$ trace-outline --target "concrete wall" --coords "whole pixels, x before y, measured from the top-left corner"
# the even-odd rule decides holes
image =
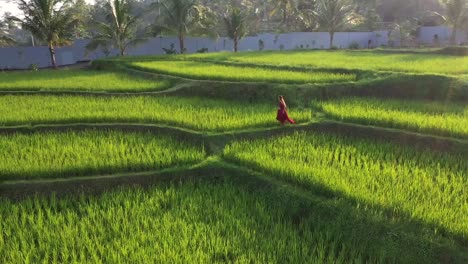
[[[239,51],[259,50],[259,40],[264,41],[264,50],[278,50],[282,49],[286,50],[299,49],[325,49],[329,47],[329,34],[325,32],[295,32],[283,34],[263,34],[256,36],[247,37],[241,40],[239,44]],[[31,64],[35,64],[42,68],[51,66],[49,55],[48,47],[11,47],[7,48],[0,48],[0,69],[27,69]],[[348,48],[350,44],[355,42],[362,48],[367,48],[370,39],[374,48],[383,45],[389,45],[388,32],[384,31],[379,32],[340,32],[335,34],[334,45],[339,48]],[[56,56],[58,65],[65,65],[72,64],[78,61],[95,59],[107,56],[114,56],[118,54],[115,50],[107,54],[100,50],[88,53],[85,48],[89,40],[78,40],[71,46],[56,49]],[[227,38],[212,39],[197,37],[186,38],[186,48],[189,53],[193,53],[202,48],[207,48],[209,52],[226,51],[233,51],[233,42]],[[164,54],[163,48],[169,48],[172,42],[178,51],[178,39],[174,37],[156,37],[135,47],[128,49],[128,55],[153,55]],[[422,27],[419,32],[421,42],[428,43],[432,43],[434,34],[438,34],[441,41],[448,39],[449,29],[444,27],[432,27],[428,28]],[[460,41],[466,41],[468,37],[464,33],[459,35]]]
[[[418,41],[420,44],[433,45],[435,44],[434,37],[437,33],[438,37],[440,45],[445,45],[449,44],[450,38],[452,34],[452,30],[450,28],[442,26],[437,27],[420,27],[418,34]],[[466,33],[467,32],[459,31],[457,33],[456,43],[459,44],[468,43],[468,37]]]

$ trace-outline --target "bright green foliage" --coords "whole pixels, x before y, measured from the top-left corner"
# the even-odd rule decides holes
[[[31,198],[17,203],[0,199],[0,263],[41,263],[45,261],[49,263],[209,263],[233,262],[240,263],[368,263],[387,262],[412,263],[418,262],[427,263],[437,262],[435,242],[428,242],[434,235],[386,223],[383,216],[363,209],[359,209],[342,199],[325,199],[317,197],[312,201],[305,201],[282,192],[272,191],[257,185],[254,192],[229,181],[218,183],[200,182],[153,187],[148,190],[136,189],[122,189],[100,195],[62,198]]]
[[[278,125],[276,118],[276,103],[268,104],[253,104],[211,99],[166,97],[162,96],[156,97],[113,97],[53,96],[1,96],[0,101],[0,125],[6,126],[26,124],[75,123],[81,122],[86,123],[118,122],[165,124],[205,131],[221,131],[241,129],[256,127],[265,127]],[[304,122],[311,120],[311,112],[307,109],[290,109],[290,116],[298,122]]]
[[[196,79],[219,80],[229,81],[266,82],[293,83],[320,83],[339,82],[352,81],[356,80],[356,75],[350,74],[346,74],[319,72],[306,72],[282,70],[275,70],[256,67],[248,67],[228,66],[202,62],[190,61],[153,61],[151,62],[135,62],[130,65],[145,70],[150,70],[155,72],[179,76]]]
[[[256,141],[236,142],[226,148],[224,154],[227,159],[258,169],[272,175],[319,190],[335,193],[362,203],[373,205],[391,211],[393,216],[397,218],[404,216],[468,237],[468,189],[468,164],[465,156],[459,154],[437,153],[401,147],[388,143],[377,143],[370,141],[345,138],[331,135],[296,133],[293,135]]]
[[[233,40],[234,44],[234,52],[238,52],[238,44],[239,40],[243,38],[247,34],[246,21],[246,15],[238,8],[234,7],[228,12],[223,16],[223,21],[225,25],[226,31],[228,37]]]
[[[79,20],[72,12],[72,8],[71,7],[73,3],[71,0],[16,0],[18,7],[22,12],[21,17],[13,17],[12,19],[21,24],[22,29],[26,30],[31,33],[34,37],[45,42],[48,46],[50,54],[52,67],[56,67],[55,48],[57,46],[69,45],[72,40],[72,35],[73,29],[80,25]]]
[[[62,70],[58,71],[48,70],[33,72],[0,73],[0,90],[53,90],[94,91],[111,91],[116,92],[120,91],[125,92],[138,91],[161,90],[169,88],[171,84],[170,81],[149,79],[134,76],[120,72],[107,72],[95,71],[73,70]]]
[[[191,164],[200,161],[206,156],[202,146],[195,146],[188,143],[165,136],[143,133],[128,133],[112,131],[96,131],[90,130],[84,132],[48,133],[0,135],[0,179],[5,180],[55,177],[88,176],[92,174],[104,174],[116,172],[124,172],[156,170],[173,166]]]
[[[395,128],[399,128],[419,132],[458,137],[468,138],[468,106],[454,103],[426,102],[418,101],[387,100],[368,98],[346,98],[312,103],[315,108],[320,109],[330,118],[336,119],[368,125],[376,125]]]
[[[295,66],[311,67],[335,69],[353,69],[377,71],[411,72],[420,73],[464,74],[468,74],[468,57],[439,55],[433,54],[403,54],[371,52],[341,51],[285,51],[283,52],[246,52],[234,54],[230,53],[222,53],[196,54],[188,56],[188,59],[209,59],[225,61],[239,62],[251,64],[267,64],[272,65]]]
[[[95,50],[101,46],[105,49],[109,49],[109,47],[118,48],[120,56],[124,56],[126,51],[129,46],[133,46],[147,39],[137,37],[138,18],[132,14],[131,1],[125,0],[111,0],[104,2],[104,9],[106,13],[104,15],[106,22],[105,23],[98,21],[93,21],[94,34],[93,37],[85,47],[89,50]]]

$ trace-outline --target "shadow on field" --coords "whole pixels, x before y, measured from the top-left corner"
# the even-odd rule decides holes
[[[448,233],[444,234],[434,234],[433,227],[404,217],[392,217],[382,213],[383,209],[363,204],[358,204],[352,199],[337,196],[335,192],[333,196],[325,195],[295,186],[290,186],[280,181],[271,180],[266,176],[260,176],[255,172],[256,177],[245,178],[236,178],[251,193],[267,193],[270,197],[274,209],[278,210],[277,206],[285,206],[285,218],[291,225],[295,226],[300,235],[312,230],[320,238],[329,238],[328,243],[342,249],[346,248],[363,252],[364,262],[429,263],[433,262],[446,263],[466,263],[468,256],[466,252],[467,241]],[[339,255],[336,250],[334,258]]]
[[[207,192],[203,194],[207,204],[215,204],[216,208],[201,209],[206,205],[196,203],[192,207],[192,200],[170,199],[161,209],[167,214],[180,208],[190,208],[186,215],[195,214],[188,219],[181,219],[197,226],[213,226],[236,223],[233,235],[227,229],[218,234],[224,241],[225,248],[211,247],[209,251],[213,262],[234,262],[243,258],[244,251],[253,250],[255,254],[267,254],[272,262],[289,263],[333,262],[340,263],[362,262],[433,263],[461,263],[467,259],[458,246],[453,245],[451,237],[445,238],[440,235],[436,235],[427,227],[401,218],[393,219],[381,214],[380,211],[364,205],[358,206],[352,201],[343,197],[318,195],[309,190],[275,181],[251,171],[214,159],[201,166],[184,171],[174,171],[158,175],[123,178],[117,178],[113,181],[67,182],[58,182],[54,187],[56,198],[68,197],[74,203],[82,203],[83,199],[73,199],[73,195],[77,194],[82,197],[84,193],[99,200],[107,191],[123,191],[116,186],[139,186],[149,190],[153,188],[180,187],[186,184],[191,184],[194,193],[205,187],[233,189],[238,197]],[[28,197],[35,192],[48,201],[51,194],[47,186],[31,185],[34,189],[27,190],[15,197],[7,198],[6,202],[20,205]],[[79,206],[69,206],[66,210],[71,212],[77,211]],[[241,237],[242,243],[238,245],[231,236]],[[196,236],[191,239],[195,241],[205,238]],[[232,199],[241,199],[242,206]],[[237,246],[228,247],[232,242]],[[106,193],[105,198],[113,194]]]

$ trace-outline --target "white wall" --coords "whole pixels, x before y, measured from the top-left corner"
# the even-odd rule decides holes
[[[439,40],[439,44],[449,44],[451,35],[452,35],[452,31],[450,28],[442,26],[438,26],[440,27],[422,27],[419,29],[418,36],[418,40],[420,44],[432,45],[435,44],[434,41],[434,35],[438,35]],[[466,33],[462,31],[458,31],[457,34],[456,43],[459,44],[468,42],[468,37]]]
[[[329,47],[329,34],[325,32],[295,32],[283,34],[263,34],[242,39],[239,44],[239,50],[243,51],[259,49],[259,39],[264,41],[265,50],[288,50],[300,48],[307,49],[325,49]],[[41,67],[47,67],[51,66],[48,47],[10,47],[8,48],[0,48],[0,69],[27,69],[31,64],[35,64]],[[368,40],[372,40],[372,46],[376,47],[388,44],[388,35],[386,31],[378,32],[340,32],[335,34],[334,45],[339,48],[348,48],[351,43],[355,42],[359,44],[360,48],[367,48]],[[56,56],[58,65],[65,65],[79,61],[86,60],[91,60],[106,56],[101,50],[87,53],[85,47],[89,40],[77,40],[71,47],[56,48]],[[179,45],[178,39],[174,37],[157,37],[128,50],[128,55],[153,55],[164,54],[163,48],[169,48],[172,42],[177,50]],[[186,48],[189,53],[193,53],[202,48],[208,48],[209,52],[224,51],[229,51],[233,50],[233,42],[227,38],[212,39],[197,37],[186,38]],[[446,39],[448,35],[449,29],[442,27],[423,27],[420,31],[420,36],[421,42],[431,43],[433,39],[434,34],[438,34],[440,40]],[[460,41],[466,41],[467,37],[464,33],[459,35]],[[108,56],[113,56],[117,55],[117,51],[112,51]]]

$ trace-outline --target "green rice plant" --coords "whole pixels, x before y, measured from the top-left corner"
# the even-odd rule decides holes
[[[267,82],[290,83],[323,83],[342,82],[355,81],[357,77],[353,74],[330,73],[324,72],[309,72],[282,70],[278,70],[266,69],[258,67],[244,67],[220,65],[205,62],[187,61],[153,61],[149,62],[137,62],[129,63],[130,66],[143,70],[195,79],[212,80],[250,82]]]
[[[433,234],[422,232],[420,228],[411,229],[412,226],[397,226],[387,223],[383,216],[367,210],[357,208],[343,200],[316,198],[310,201],[289,194],[257,186],[253,192],[243,185],[227,180],[220,183],[198,181],[151,187],[147,190],[136,188],[124,188],[95,196],[32,198],[16,202],[0,199],[0,263],[18,263],[212,263],[356,263],[373,262],[436,263],[439,255],[454,256],[437,242],[442,241]]]
[[[468,138],[468,106],[449,102],[448,103],[407,100],[397,100],[353,97],[333,100],[321,101],[313,101],[312,104],[314,108],[325,113],[328,118],[369,125],[374,125],[404,129],[417,132],[436,134],[438,135]]]
[[[442,229],[466,237],[468,236],[468,188],[468,165],[465,155],[425,151],[417,151],[409,147],[398,146],[394,144],[315,133],[296,133],[292,135],[254,141],[235,142],[225,148],[224,157],[229,160],[264,172],[270,175],[312,188],[317,191],[329,192],[355,200],[360,204],[369,204],[390,212],[393,217],[398,218],[407,216],[413,220],[434,226],[434,230]]]
[[[115,131],[97,131],[89,130],[81,132],[54,132],[27,134],[8,134],[0,135],[0,180],[9,180],[82,176],[98,175],[119,172],[136,172],[161,169],[181,165],[194,164],[205,158],[204,148],[200,145],[194,145],[166,136],[143,133],[127,133]]]
[[[276,103],[268,104],[253,104],[230,101],[198,98],[158,97],[95,97],[73,96],[47,96],[27,95],[15,96],[0,96],[0,125],[7,126],[27,124],[82,123],[124,122],[133,123],[164,124],[204,131],[222,131],[274,126],[279,124],[276,120]],[[292,108],[289,115],[299,123],[311,120],[311,113],[309,109],[298,109]]]
[[[87,70],[44,70],[35,72],[0,72],[0,91],[5,90],[29,90],[56,91],[97,91],[120,92],[147,91],[151,91],[164,90],[168,88],[172,85],[170,81],[164,80],[149,79],[131,75],[123,72],[106,72]]]
[[[212,60],[234,62],[256,65],[261,64],[272,65],[334,69],[352,69],[376,71],[411,72],[418,73],[461,74],[468,74],[468,56],[452,56],[433,54],[384,53],[380,52],[352,51],[280,51],[274,52],[255,52],[227,53],[226,52],[205,54],[195,54],[176,58],[191,60]]]

